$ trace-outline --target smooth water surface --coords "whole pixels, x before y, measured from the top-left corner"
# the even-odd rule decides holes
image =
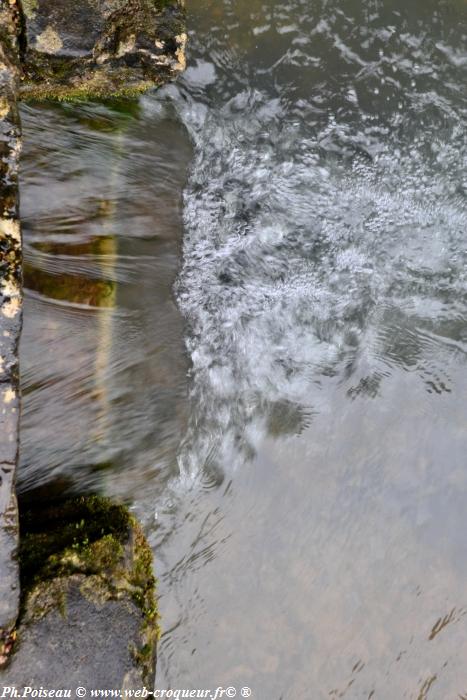
[[[467,251],[466,246],[467,6],[464,0],[272,2],[199,0],[190,4],[190,67],[179,82],[134,104],[28,107],[23,112],[28,144],[22,166],[28,289],[22,355],[25,400],[20,488],[26,492],[52,481],[57,489],[97,488],[128,499],[146,526],[157,559],[163,630],[158,663],[158,687],[249,686],[258,700],[334,698],[452,700],[467,696],[467,419]]]

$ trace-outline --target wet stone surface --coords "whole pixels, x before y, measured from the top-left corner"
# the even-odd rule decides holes
[[[4,673],[3,683],[11,682],[18,687],[31,686],[43,686],[75,690],[80,686],[108,689],[142,687],[144,682],[135,668],[128,642],[137,640],[140,624],[140,612],[135,605],[127,601],[107,601],[101,604],[88,599],[82,590],[86,580],[82,575],[67,580],[61,593],[64,612],[57,608],[41,618],[25,626],[22,631],[20,648],[13,658],[11,665]]]
[[[23,599],[14,652],[2,676],[2,683],[23,686],[75,689],[79,686],[113,689],[141,688],[154,682],[156,642],[159,634],[151,551],[140,528],[125,507],[97,497],[81,497],[62,502],[49,508],[21,506],[21,521],[22,535],[20,553],[22,577]]]
[[[14,626],[18,616],[19,596],[19,575],[17,559],[18,533],[18,513],[15,492],[15,474],[18,455],[18,433],[20,406],[18,378],[18,346],[22,320],[22,245],[18,206],[18,163],[21,144],[21,129],[16,97],[27,99],[73,99],[136,94],[171,80],[185,67],[184,10],[182,0],[16,0],[0,0],[0,667],[5,663],[12,646]],[[103,610],[108,632],[114,629],[115,645],[121,645],[122,657],[116,647],[111,655],[131,674],[133,666],[125,663],[123,657],[128,651],[128,635],[117,635],[117,619],[126,620],[128,629],[132,629],[131,620],[142,616],[126,596],[108,603],[114,612]],[[101,608],[83,596],[81,585],[67,580],[63,592],[70,605],[70,621],[75,614],[83,619],[88,615],[99,618]],[[55,612],[39,625],[27,626],[18,658],[28,657],[28,668],[40,676],[41,660],[29,660],[28,639],[34,645],[45,629],[62,626]],[[85,642],[86,634],[58,647],[59,654],[76,654]],[[63,634],[73,625],[63,625]],[[88,658],[89,674],[93,667]],[[61,656],[58,665],[65,663]]]
[[[15,96],[19,78],[18,59],[18,48],[16,40],[17,12],[15,5],[2,3],[0,7],[0,666],[3,659],[5,648],[9,643],[9,635],[17,617],[19,590],[16,554],[18,532],[16,498],[14,494],[14,482],[18,445],[19,400],[18,395],[18,360],[17,353],[21,322],[22,295],[21,290],[21,237],[18,216],[18,198],[17,173],[20,144],[20,125]]]
[[[180,0],[82,0],[73,3],[68,0],[24,0],[23,5],[25,50],[24,61],[24,78],[21,89],[22,98],[35,98],[54,97],[66,99],[93,95],[126,94],[137,93],[172,80],[185,66],[184,50],[186,38],[184,26],[184,11]]]

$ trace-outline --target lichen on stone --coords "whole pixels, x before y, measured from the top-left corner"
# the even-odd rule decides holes
[[[12,388],[8,388],[4,390],[2,395],[4,404],[10,404],[16,397],[16,393]]]
[[[105,3],[95,0],[80,4],[80,14],[71,13],[65,0],[30,0],[24,11],[24,27],[23,78],[20,90],[22,99],[42,100],[46,99],[75,100],[115,96],[132,97],[175,78],[185,66],[185,15],[181,0],[109,0]]]
[[[47,54],[57,54],[63,46],[63,42],[57,32],[49,25],[42,33],[38,34],[36,41],[36,49]]]
[[[0,238],[6,239],[10,238],[19,244],[20,240],[20,225],[18,220],[9,218],[0,219]]]
[[[145,675],[150,676],[159,630],[159,618],[156,599],[156,582],[153,572],[153,555],[140,526],[125,506],[97,496],[84,496],[70,499],[45,509],[34,508],[21,513],[21,541],[19,554],[23,594],[22,623],[30,624],[57,608],[66,616],[66,602],[69,589],[76,584],[85,599],[100,607],[108,601],[122,601],[139,608],[141,616],[140,637],[132,652],[136,663],[142,666]]]
[[[22,8],[25,15],[29,18],[33,18],[37,9],[38,5],[38,0],[22,0]]]
[[[8,114],[10,110],[10,104],[9,100],[5,97],[4,96],[0,96],[0,119],[4,119]]]

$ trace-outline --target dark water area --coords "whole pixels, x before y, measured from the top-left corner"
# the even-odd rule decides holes
[[[157,559],[163,632],[159,652],[157,685],[162,688],[248,686],[259,700],[338,698],[440,700],[467,696],[467,419],[467,143],[467,5],[464,0],[429,1],[213,2],[198,0],[189,6],[190,37],[188,70],[177,83],[133,103],[28,106],[23,109],[26,144],[22,168],[27,290],[22,355],[24,404],[19,489],[25,494],[43,486],[72,490],[94,489],[127,499],[145,526]]]

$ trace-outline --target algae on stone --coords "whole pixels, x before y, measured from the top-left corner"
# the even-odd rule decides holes
[[[21,534],[20,557],[23,594],[17,645],[9,666],[4,675],[4,681],[20,685],[57,685],[57,672],[79,684],[114,688],[119,682],[126,687],[140,687],[153,681],[156,647],[159,631],[151,550],[139,525],[126,507],[97,496],[73,498],[45,509],[30,509],[21,514]],[[102,632],[103,624],[109,646],[101,664],[89,655],[89,650]],[[113,654],[121,661],[122,675],[116,678],[114,667],[110,672],[106,659]],[[75,631],[76,622],[81,616],[87,620],[87,630]],[[117,634],[123,619],[128,623],[128,634]],[[48,663],[44,665],[44,645],[50,647]],[[108,626],[111,619],[118,628]],[[79,659],[87,659],[80,666]]]
[[[73,3],[68,0],[30,0],[23,6],[24,14],[23,42],[25,46],[23,61],[24,76],[21,86],[22,99],[54,99],[72,100],[111,96],[133,96],[173,79],[185,68],[185,18],[183,4],[180,0],[79,0]]]
[[[17,172],[21,138],[17,98],[67,100],[133,96],[171,80],[185,68],[185,22],[183,0],[14,0],[0,0],[0,374],[1,389],[0,420],[0,667],[13,643],[19,596],[16,554],[18,528],[14,478],[18,452],[18,425],[20,405],[18,382],[18,346],[22,316],[22,256],[18,204]],[[105,588],[108,592],[107,604],[124,603],[129,617],[135,617],[131,607],[137,604],[144,623],[138,626],[138,640],[132,646],[136,664],[150,674],[149,656],[153,653],[157,631],[157,611],[153,595],[154,582],[148,572],[151,553],[135,521],[129,519],[125,538],[104,529],[97,539],[89,540],[89,532],[82,541],[62,542],[63,547],[50,553],[51,533],[28,531],[22,546],[23,576],[27,602],[23,612],[23,629],[31,645],[35,634],[32,617],[28,624],[28,607],[63,583],[65,607],[71,595],[76,613],[88,598],[93,582],[100,581],[100,596]],[[112,307],[115,295],[115,284],[97,283],[87,301]],[[35,270],[36,285],[57,292],[57,281]],[[71,280],[74,297],[90,292],[80,279]],[[30,654],[24,639],[9,671],[14,674],[22,654]],[[138,677],[139,670],[130,669],[126,684]],[[97,370],[103,366],[106,356],[102,353],[96,365]],[[42,617],[45,622],[58,611],[54,608]],[[32,572],[36,588],[29,588],[31,582],[25,575]],[[38,567],[34,552],[40,553],[42,564]],[[41,659],[37,659],[38,677],[41,673]],[[75,538],[82,525],[75,522]],[[62,535],[70,533],[65,525]],[[76,577],[84,577],[78,586]],[[86,611],[92,618],[92,607]]]

